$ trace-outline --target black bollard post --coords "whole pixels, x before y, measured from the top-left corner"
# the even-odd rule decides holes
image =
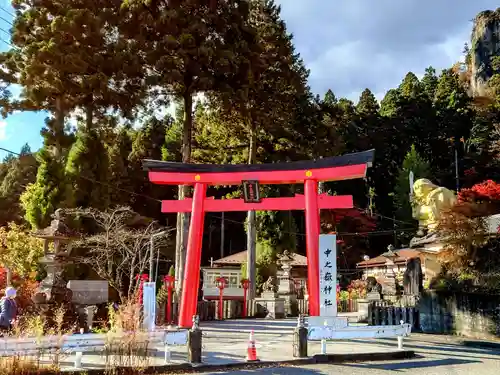
[[[193,318],[193,324],[192,328],[188,333],[188,362],[192,364],[202,364],[202,332],[199,327],[199,315],[194,315]]]
[[[296,358],[308,358],[308,331],[304,323],[304,319],[303,315],[299,315],[298,322],[297,326],[294,331],[294,347],[293,356]]]

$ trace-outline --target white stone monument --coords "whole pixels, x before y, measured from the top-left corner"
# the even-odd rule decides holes
[[[156,282],[145,282],[143,285],[143,313],[144,319],[143,323],[146,330],[151,332],[155,330],[156,306]]]
[[[349,326],[347,317],[337,317],[337,310],[336,285],[336,260],[337,256],[336,249],[336,235],[332,234],[320,235],[319,242],[319,257],[320,313],[320,317],[309,317],[308,322],[308,340],[322,340],[322,354],[326,354],[326,341],[340,339],[372,338],[391,337],[398,337],[398,347],[402,349],[402,338],[409,335],[411,331],[411,326],[402,322],[402,325],[382,326]]]

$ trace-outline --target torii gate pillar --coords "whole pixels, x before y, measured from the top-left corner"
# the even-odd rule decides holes
[[[320,220],[320,213],[318,205],[318,183],[314,180],[306,180],[304,185],[305,201],[306,236],[306,253],[308,265],[308,292],[310,297],[309,300],[309,314],[312,316],[319,316],[319,278],[314,276],[319,272],[319,258],[318,254],[319,248]]]

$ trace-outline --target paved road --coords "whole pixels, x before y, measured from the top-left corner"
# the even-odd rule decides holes
[[[229,374],[242,375],[262,374],[291,375],[299,374],[310,375],[334,374],[343,375],[369,375],[388,374],[388,370],[395,373],[421,375],[500,375],[500,349],[492,350],[464,347],[456,337],[448,336],[413,334],[404,340],[405,349],[414,350],[419,357],[411,360],[373,363],[348,363],[340,365],[325,365],[298,367],[287,367],[232,371],[225,372]],[[292,333],[296,323],[292,320],[267,321],[263,320],[243,320],[241,321],[203,322],[203,332],[203,360],[204,364],[221,365],[237,362],[244,362],[247,350],[249,331],[254,330],[257,343],[258,355],[262,361],[280,361],[292,359],[293,338]],[[353,340],[330,342],[327,346],[327,353],[334,354],[378,353],[397,350],[397,343],[395,338],[371,340]],[[99,355],[85,355],[83,361],[85,368],[103,368],[104,363],[103,357]],[[186,361],[186,347],[172,347],[172,363],[182,363]],[[164,365],[163,347],[159,347],[159,352],[140,365]],[[320,354],[320,342],[311,342],[308,347],[309,355]],[[73,366],[74,358],[70,356],[63,361],[68,369]],[[221,372],[212,371],[205,374],[221,374]]]
[[[346,375],[372,375],[387,374],[391,372],[403,374],[428,375],[491,375],[500,374],[500,350],[488,350],[466,347],[459,344],[458,340],[452,337],[440,336],[415,335],[412,339],[407,341],[405,347],[416,351],[418,358],[402,361],[353,363],[338,365],[319,365],[298,367],[286,367],[236,371],[226,372],[235,375],[251,375],[255,374],[274,375],[321,375],[325,374]],[[391,340],[376,340],[383,345],[394,346]],[[221,372],[208,372],[205,374],[221,374]]]

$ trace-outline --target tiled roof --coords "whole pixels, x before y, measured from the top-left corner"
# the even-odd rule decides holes
[[[240,265],[246,262],[247,256],[247,251],[242,251],[220,259],[213,262],[214,265],[220,265],[218,266],[227,265]],[[291,262],[291,266],[307,266],[307,257],[294,253],[290,253],[290,256],[293,257],[293,261]]]
[[[422,252],[417,250],[411,249],[401,249],[394,252],[398,255],[393,261],[397,264],[400,263],[405,263],[407,260],[420,257]],[[379,256],[356,264],[358,268],[372,267],[380,265],[384,265],[389,259],[382,255]]]

